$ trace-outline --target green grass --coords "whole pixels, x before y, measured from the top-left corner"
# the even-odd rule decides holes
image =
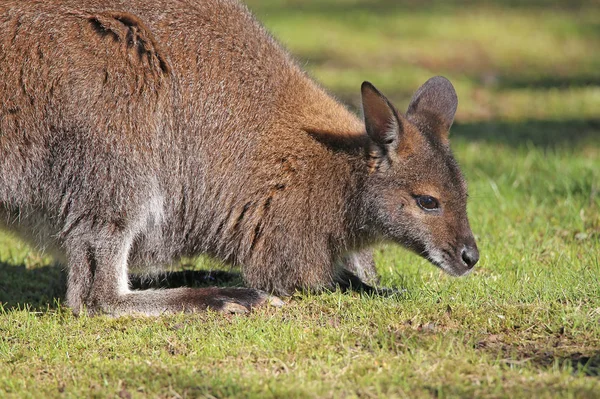
[[[600,4],[596,1],[475,1],[254,0],[249,3],[256,13],[326,87],[356,108],[361,81],[370,80],[405,109],[412,92],[430,76],[442,74],[454,81],[459,95],[459,115],[451,133],[453,148],[470,184],[470,219],[483,255],[472,276],[459,279],[448,277],[416,256],[391,245],[377,250],[377,262],[383,285],[406,288],[404,295],[388,298],[338,293],[293,296],[282,309],[264,308],[242,317],[209,313],[148,318],[76,318],[60,305],[64,292],[64,274],[51,261],[7,235],[0,235],[0,366],[0,397],[547,397],[597,397],[600,390],[600,51]],[[187,268],[220,268],[213,261],[189,260]]]

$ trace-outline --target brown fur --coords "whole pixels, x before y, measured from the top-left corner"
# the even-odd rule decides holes
[[[462,274],[473,266],[460,261],[465,247],[477,253],[465,213],[466,187],[445,139],[457,106],[453,87],[443,78],[433,78],[418,91],[405,118],[372,86],[362,85],[366,125],[311,80],[238,2],[231,0],[196,1],[182,0],[68,0],[0,1],[0,195],[0,223],[65,260],[69,270],[67,302],[77,313],[83,305],[91,312],[158,314],[162,312],[211,308],[229,310],[247,309],[268,299],[262,291],[286,295],[297,289],[320,289],[354,283],[347,270],[376,282],[370,252],[358,253],[377,241],[392,240],[413,249],[453,274]],[[205,253],[241,267],[248,289],[173,289],[162,291],[130,291],[126,282],[130,268],[149,272],[177,258]],[[433,193],[444,205],[437,215],[417,207],[414,196]]]

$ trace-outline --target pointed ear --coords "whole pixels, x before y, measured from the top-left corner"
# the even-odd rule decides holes
[[[401,122],[394,108],[388,100],[369,82],[364,82],[361,87],[362,101],[366,131],[370,138],[386,153],[398,147],[402,127]]]
[[[416,125],[423,131],[434,135],[443,141],[447,141],[449,131],[454,119],[458,103],[457,95],[453,86],[449,80],[441,76],[437,76],[430,79],[418,89],[410,102],[406,116],[409,121]]]

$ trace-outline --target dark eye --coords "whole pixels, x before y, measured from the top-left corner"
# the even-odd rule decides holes
[[[423,209],[427,211],[436,210],[440,208],[438,200],[433,197],[429,196],[417,196],[416,199],[418,205]]]

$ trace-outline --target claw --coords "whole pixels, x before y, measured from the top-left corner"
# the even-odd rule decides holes
[[[279,298],[278,297],[269,295],[267,299],[268,304],[275,307],[283,307],[285,304],[285,302]]]
[[[223,307],[219,310],[224,313],[237,314],[244,314],[249,312],[249,310],[245,307],[244,306],[237,303],[232,302],[228,302],[221,306]]]

